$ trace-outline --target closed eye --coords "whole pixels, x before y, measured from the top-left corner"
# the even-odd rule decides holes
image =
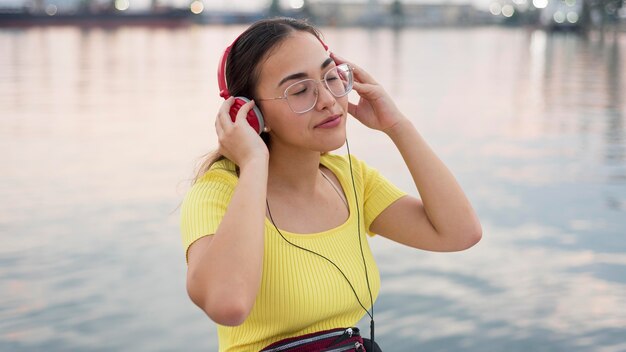
[[[301,95],[305,93],[306,93],[307,89],[308,91],[307,87],[303,87],[305,88],[299,90],[299,91],[293,93],[292,95]]]

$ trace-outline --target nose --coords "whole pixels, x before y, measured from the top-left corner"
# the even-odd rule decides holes
[[[317,101],[315,105],[317,110],[322,110],[328,107],[332,107],[336,102],[336,98],[334,97],[325,83],[325,81],[318,81],[316,87]],[[320,84],[322,88],[320,90]]]

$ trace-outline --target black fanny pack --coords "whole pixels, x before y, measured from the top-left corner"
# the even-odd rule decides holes
[[[372,345],[370,340],[361,337],[359,329],[355,327],[349,328],[339,328],[288,338],[275,342],[261,350],[261,352],[351,352],[382,352],[377,344]]]

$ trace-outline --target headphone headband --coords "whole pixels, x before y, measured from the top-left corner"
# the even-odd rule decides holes
[[[225,70],[227,58],[232,48],[240,36],[238,36],[225,50],[219,63],[217,72],[218,84],[220,91],[219,95],[224,99],[228,99],[230,96],[230,94],[227,87],[225,75]]]
[[[241,36],[240,34],[225,50],[220,60],[218,67],[217,75],[218,81],[218,86],[220,90],[219,94],[222,98],[227,99],[231,96],[227,86],[225,74],[226,65],[228,57],[232,48]],[[328,46],[323,42],[321,38],[317,37],[320,42],[326,51],[328,51]]]

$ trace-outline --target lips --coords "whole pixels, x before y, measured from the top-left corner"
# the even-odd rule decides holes
[[[320,127],[333,127],[339,123],[342,115],[341,114],[337,114],[329,117],[325,119],[314,127]]]

